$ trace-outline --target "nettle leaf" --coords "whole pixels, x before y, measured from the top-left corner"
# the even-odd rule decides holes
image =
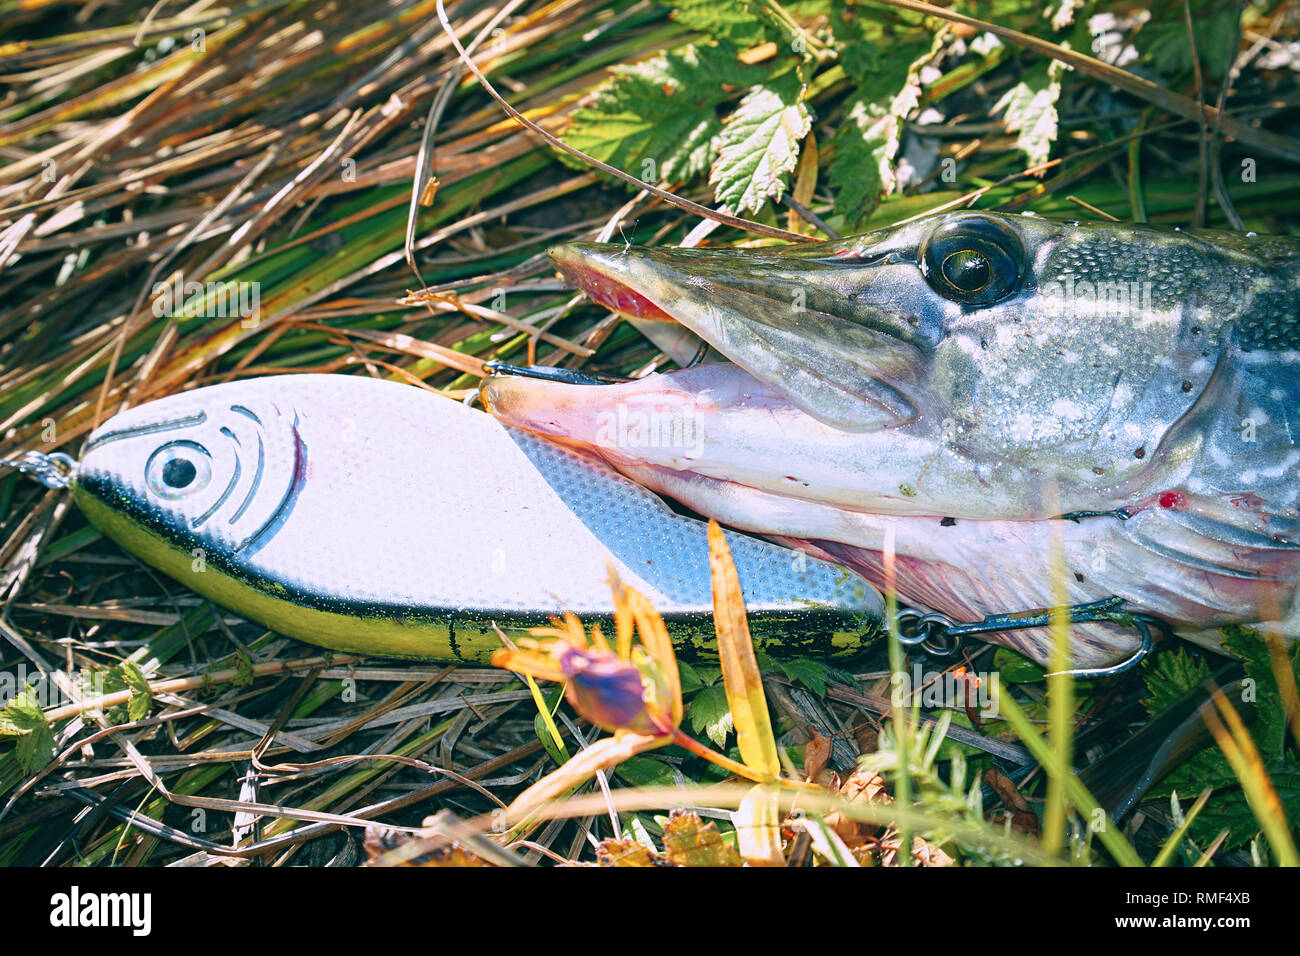
[[[717,39],[730,41],[740,47],[748,47],[772,38],[767,27],[755,9],[755,4],[744,0],[671,0],[671,18],[688,27],[704,32]]]
[[[1211,673],[1211,668],[1203,659],[1195,657],[1182,648],[1168,650],[1149,659],[1149,663],[1144,667],[1143,678],[1149,692],[1145,705],[1148,713],[1154,716],[1168,708],[1185,692],[1200,685]]]
[[[147,678],[139,668],[130,660],[124,660],[121,665],[122,674],[125,685],[132,692],[127,707],[127,716],[130,721],[142,720],[148,715],[151,703],[150,686]]]
[[[1030,166],[1037,166],[1047,161],[1058,132],[1058,120],[1057,103],[1061,90],[1060,78],[1064,68],[1055,60],[1033,69],[1021,81],[1009,89],[991,110],[993,114],[1006,110],[1004,120],[1008,132],[1018,133],[1016,147],[1024,153]]]
[[[53,731],[45,717],[37,694],[31,690],[23,690],[0,712],[0,737],[15,737],[15,755],[23,772],[30,775],[36,773],[48,765],[54,754],[54,742]]]
[[[778,666],[790,680],[800,683],[819,697],[825,695],[827,684],[837,673],[834,669],[818,661],[802,658],[787,661],[777,661]]]
[[[830,22],[839,54],[839,62],[849,76],[861,84],[880,70],[882,63],[881,51],[888,47],[885,26],[878,12],[865,9],[863,5],[849,0],[832,0]]]
[[[1300,764],[1286,744],[1289,732],[1267,646],[1257,632],[1236,627],[1225,629],[1224,647],[1242,659],[1257,714],[1249,729],[1289,820],[1300,820]],[[1224,845],[1230,849],[1244,845],[1261,829],[1228,762],[1216,745],[1211,744],[1174,769],[1148,794],[1148,798],[1167,797],[1173,791],[1190,799],[1207,787],[1217,791],[1190,828],[1191,839],[1203,849],[1225,827],[1231,832]],[[1201,671],[1165,651],[1144,675],[1153,699],[1160,694],[1168,701],[1210,674],[1208,665]],[[1300,679],[1300,645],[1288,648],[1288,662]],[[1153,714],[1159,710],[1149,702]]]
[[[769,199],[779,200],[786,188],[788,177],[796,167],[802,142],[811,128],[812,115],[803,99],[805,88],[797,72],[792,69],[765,86],[754,89],[744,97],[720,135],[720,151],[709,178],[718,200],[731,213],[757,212]]]
[[[1257,714],[1253,735],[1268,769],[1284,756],[1290,731],[1270,654],[1266,642],[1258,632],[1246,628],[1234,627],[1225,629],[1224,647],[1243,659],[1247,680],[1252,681]],[[1298,683],[1300,683],[1300,645],[1293,644],[1286,647],[1286,658]]]
[[[719,747],[724,746],[727,737],[734,729],[733,717],[727,700],[724,686],[720,683],[705,688],[697,693],[690,702],[689,713],[692,728],[695,733],[704,733]]]
[[[892,162],[898,146],[898,121],[887,109],[876,104],[857,99],[851,103],[831,142],[834,151],[829,170],[830,185],[835,192],[835,209],[846,217],[850,229],[856,229],[875,209],[882,195],[892,190],[895,181]]]
[[[846,106],[844,116],[831,141],[833,156],[829,171],[830,183],[836,195],[836,211],[846,218],[848,228],[856,229],[872,214],[882,196],[891,192],[898,186],[894,166],[904,119],[917,107],[920,97],[919,67],[933,54],[935,47],[929,39],[914,37],[889,45],[883,34],[870,44],[848,45],[840,58],[847,71],[856,56],[860,73],[859,93]],[[875,41],[886,45],[876,48]]]
[[[1155,70],[1166,77],[1175,77],[1193,71],[1192,56],[1185,16],[1181,4],[1170,4],[1163,10],[1153,4],[1151,19],[1134,35],[1134,45]],[[1236,5],[1208,2],[1193,6],[1193,32],[1202,70],[1210,80],[1221,79],[1234,51],[1232,47],[1237,13]]]
[[[768,69],[740,63],[733,46],[723,44],[688,46],[632,66],[616,68],[612,82],[595,93],[590,103],[577,110],[563,138],[570,145],[602,161],[652,182],[686,182],[707,169],[713,156],[715,140],[721,130],[716,108],[741,90],[763,81]]]

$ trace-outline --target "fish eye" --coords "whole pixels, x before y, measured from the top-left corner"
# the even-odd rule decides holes
[[[1017,234],[999,221],[982,216],[966,216],[946,221],[927,238],[921,257],[921,269],[931,287],[950,300],[971,305],[987,305],[1005,297],[1018,286],[1025,262],[1025,252]]]
[[[211,461],[206,449],[194,442],[172,442],[157,449],[146,464],[146,484],[150,492],[158,497],[169,500],[175,500],[186,497],[203,489],[210,481],[212,472]]]

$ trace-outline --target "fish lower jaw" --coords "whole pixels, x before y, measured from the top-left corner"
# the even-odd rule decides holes
[[[1295,580],[1300,557],[1261,551],[1252,555],[1207,539],[1176,541],[1181,550],[1169,549],[1169,516],[1156,509],[1127,520],[1109,515],[1081,520],[945,520],[936,516],[871,514],[781,496],[731,482],[662,468],[613,462],[627,477],[708,517],[850,569],[883,590],[892,579],[903,602],[971,623],[996,614],[1122,597],[1130,610],[1150,613],[1170,623],[1176,631],[1203,632],[1234,623],[1247,625],[1282,616],[1281,634],[1300,638],[1300,619]],[[1134,629],[1102,624],[1082,624],[1071,627],[1071,658],[1075,667],[1099,667],[1123,661],[1136,650],[1140,638]],[[1046,628],[990,635],[989,640],[1013,648],[1043,665],[1051,658],[1053,637]],[[892,574],[887,573],[886,551],[894,554]]]

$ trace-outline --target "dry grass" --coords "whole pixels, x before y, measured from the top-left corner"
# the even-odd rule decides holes
[[[90,428],[116,410],[188,387],[283,371],[332,371],[394,378],[462,396],[489,359],[638,374],[669,361],[625,323],[578,300],[553,277],[543,250],[558,240],[624,232],[639,242],[678,241],[698,220],[649,195],[630,196],[592,172],[570,168],[505,116],[461,66],[429,0],[369,2],[270,0],[222,8],[205,1],[146,9],[78,2],[0,0],[0,458],[28,448],[75,450]],[[537,735],[531,693],[507,672],[330,657],[230,616],[155,575],[100,538],[61,497],[11,475],[0,477],[0,671],[63,675],[132,663],[150,679],[153,706],[141,720],[118,711],[59,722],[55,763],[28,775],[11,747],[0,753],[0,862],[144,865],[229,862],[347,864],[361,857],[359,827],[372,820],[412,829],[437,808],[475,817],[492,812],[552,763]],[[1229,149],[1186,113],[1205,89],[1171,90],[1157,108],[1132,100],[1144,123],[1135,135],[1118,138],[1090,122],[1092,101],[1112,94],[1097,80],[1071,85],[1059,158],[1032,176],[1003,126],[980,111],[1018,76],[1012,56],[991,63],[959,64],[930,86],[925,103],[945,103],[950,118],[941,127],[913,127],[967,163],[961,183],[914,186],[884,203],[872,221],[884,223],[975,194],[985,207],[1187,223],[1199,218],[1275,232],[1296,231],[1300,173],[1283,163],[1248,187],[1217,180],[1204,149]],[[523,113],[547,130],[562,131],[580,97],[606,79],[609,65],[643,59],[692,37],[645,0],[564,0],[503,5],[453,2],[448,15],[463,42],[480,37],[474,61]],[[777,694],[787,744],[819,726],[855,755],[875,742],[886,684],[884,651],[864,663],[860,687],[835,695]],[[259,283],[262,320],[250,328],[238,317],[154,315],[153,284],[179,272],[187,280]],[[1284,129],[1297,95],[1291,73],[1246,69],[1239,81],[1233,120]],[[545,822],[522,848],[527,859],[591,857],[592,833],[610,834],[598,789],[576,819]],[[1134,684],[1117,681],[1075,719],[1079,746],[1122,732]],[[1241,47],[1296,40],[1294,6],[1279,3]],[[595,735],[561,709],[560,731],[571,750]],[[830,86],[817,106],[833,117],[842,88]],[[834,199],[819,186],[810,206],[828,216]],[[690,774],[701,769],[679,754],[671,765]],[[713,239],[734,242],[742,234],[723,228]]]

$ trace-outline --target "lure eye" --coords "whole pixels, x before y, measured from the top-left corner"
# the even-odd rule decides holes
[[[154,452],[146,465],[146,483],[149,490],[155,496],[168,500],[181,499],[202,490],[210,482],[212,473],[211,461],[206,449],[194,442],[174,442],[163,446]]]
[[[932,288],[947,298],[967,305],[988,305],[1010,294],[1018,286],[1025,263],[1025,251],[1017,235],[998,220],[975,215],[950,220],[939,226],[926,241],[921,260],[922,271]]]

